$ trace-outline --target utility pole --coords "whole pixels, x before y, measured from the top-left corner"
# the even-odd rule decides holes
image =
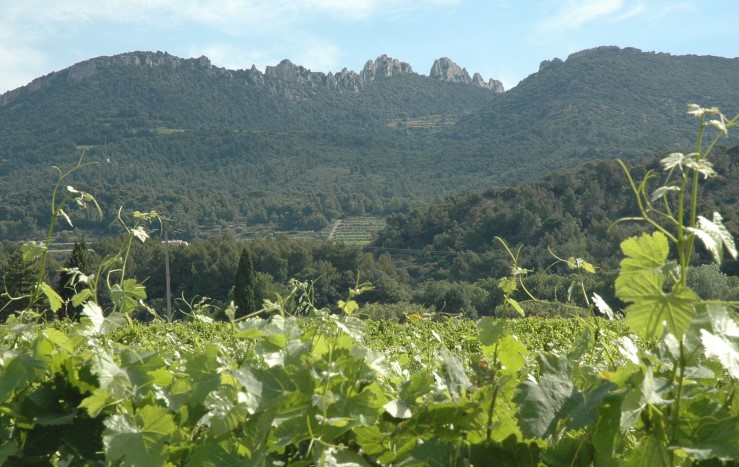
[[[172,322],[173,317],[171,300],[170,273],[170,263],[169,246],[167,223],[167,219],[162,219],[162,225],[164,232],[165,254],[165,271],[166,287],[167,317],[169,322]]]

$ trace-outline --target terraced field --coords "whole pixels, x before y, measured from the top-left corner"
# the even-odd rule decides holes
[[[385,227],[385,220],[379,217],[367,216],[338,219],[334,220],[327,234],[327,239],[349,243],[366,244],[370,242],[375,234]]]

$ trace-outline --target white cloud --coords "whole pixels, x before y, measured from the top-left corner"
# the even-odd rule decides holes
[[[459,4],[460,0],[354,0],[350,1],[344,0],[307,0],[302,2],[303,10],[312,10],[316,9],[335,16],[349,20],[365,20],[372,16],[378,15],[385,16],[393,16],[407,14],[426,7],[453,6]]]
[[[330,71],[335,72],[340,71],[340,62],[342,55],[341,49],[332,43],[318,38],[309,38],[303,41],[301,47],[296,51],[295,62],[313,71],[320,71],[326,73]]]
[[[45,57],[38,51],[31,48],[25,48],[11,49],[0,46],[0,61],[3,71],[0,75],[0,94],[7,90],[11,90],[27,84],[34,79],[48,72],[44,67]]]
[[[266,66],[273,66],[286,57],[282,57],[276,54],[271,50],[267,50],[251,47],[240,47],[231,43],[213,43],[200,47],[191,47],[187,49],[186,55],[189,57],[198,57],[204,55],[208,57],[215,66],[233,70],[244,69],[249,69],[254,65],[263,72]]]
[[[568,30],[577,29],[587,24],[604,18],[622,11],[624,0],[570,0],[565,3],[561,9],[552,16],[545,19],[539,23],[539,29],[543,32],[562,32]]]

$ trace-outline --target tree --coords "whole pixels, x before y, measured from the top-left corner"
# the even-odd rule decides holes
[[[66,317],[72,319],[77,319],[81,310],[81,306],[74,307],[70,299],[78,292],[87,287],[87,285],[79,279],[84,276],[89,276],[93,271],[93,261],[83,236],[79,242],[75,242],[71,253],[64,265],[64,269],[60,273],[57,285],[57,291],[63,300],[63,304],[58,312],[60,317]]]
[[[241,253],[235,279],[233,294],[234,305],[236,306],[236,317],[244,316],[256,311],[256,298],[257,294],[256,287],[256,275],[250,253],[248,249],[244,248]]]
[[[2,269],[4,272],[0,286],[0,322],[4,322],[11,313],[22,310],[28,305],[28,299],[27,295],[31,293],[36,284],[39,272],[39,265],[37,261],[28,261],[24,259],[22,251],[19,249],[9,256],[8,256],[5,264]],[[25,296],[25,299],[19,299]]]

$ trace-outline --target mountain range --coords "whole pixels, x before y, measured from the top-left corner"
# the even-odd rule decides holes
[[[681,56],[604,46],[541,63],[539,70],[508,91],[496,80],[469,73],[446,57],[435,61],[428,75],[416,74],[407,63],[385,56],[369,61],[360,72],[316,73],[286,60],[265,69],[229,70],[213,66],[207,58],[184,59],[160,52],[135,52],[89,60],[37,79],[26,86],[0,95],[0,239],[27,238],[48,224],[48,201],[55,179],[54,167],[69,168],[84,154],[85,160],[96,163],[74,174],[68,182],[97,196],[110,220],[120,205],[141,210],[157,209],[172,217],[186,238],[222,223],[270,224],[277,229],[319,229],[334,217],[369,213],[383,215],[429,203],[448,194],[537,179],[553,172],[573,169],[590,160],[652,158],[656,152],[691,148],[697,123],[685,114],[688,103],[719,107],[730,117],[739,111],[739,58]],[[99,226],[90,215],[78,214],[77,227]]]

